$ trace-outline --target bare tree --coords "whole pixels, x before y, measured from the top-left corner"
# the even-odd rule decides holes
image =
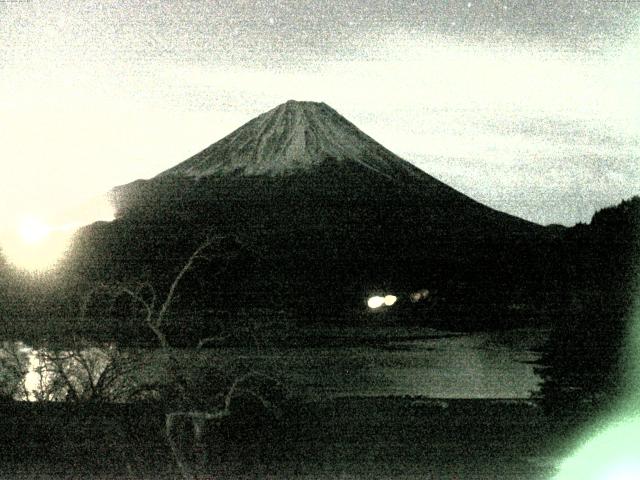
[[[82,309],[85,314],[92,299],[99,294],[107,295],[114,302],[123,295],[128,297],[138,309],[143,323],[153,332],[161,348],[167,349],[171,346],[166,336],[167,314],[175,299],[178,289],[184,277],[200,262],[209,262],[216,259],[223,263],[216,271],[215,276],[225,269],[229,262],[237,253],[221,248],[222,243],[228,237],[213,235],[207,235],[204,241],[193,251],[172,281],[164,298],[160,301],[158,292],[151,282],[137,282],[133,284],[122,283],[110,284],[100,284],[96,286],[86,295]],[[200,340],[200,344],[204,345],[218,339],[213,337]]]
[[[80,345],[76,343],[72,349],[66,350],[39,349],[36,353],[38,364],[36,371],[40,378],[39,387],[34,393],[36,399],[44,401],[104,402],[123,401],[129,400],[132,387],[129,376],[138,369],[138,359],[129,352],[123,352],[114,345],[95,346],[91,345]]]
[[[209,262],[216,259],[223,263],[214,274],[219,274],[235,256],[235,252],[220,248],[226,237],[208,235],[204,241],[193,251],[171,282],[166,294],[162,299],[154,286],[148,282],[140,282],[133,284],[101,284],[92,289],[86,297],[83,309],[86,313],[88,305],[96,295],[102,294],[115,301],[122,296],[128,297],[137,308],[143,322],[155,335],[161,352],[168,361],[164,378],[165,386],[158,381],[139,385],[130,391],[133,396],[137,391],[164,390],[168,408],[165,414],[165,428],[164,433],[174,459],[184,478],[190,480],[197,478],[194,468],[190,466],[186,456],[176,440],[177,423],[191,423],[194,448],[202,450],[206,425],[223,421],[231,415],[233,401],[240,396],[253,398],[267,410],[278,413],[276,402],[265,393],[265,384],[283,391],[277,375],[244,367],[240,373],[229,367],[228,359],[217,358],[212,366],[211,352],[207,352],[208,374],[195,373],[190,376],[185,370],[194,369],[193,365],[182,365],[165,334],[168,322],[167,314],[173,304],[183,279],[200,262]],[[204,353],[204,348],[220,343],[226,336],[221,335],[199,338],[194,352]],[[248,333],[259,349],[260,345],[255,336],[256,328],[253,324]],[[193,399],[204,394],[208,396],[206,405]],[[204,392],[212,382],[216,392]],[[167,378],[170,389],[174,393],[167,393]]]
[[[6,399],[29,399],[29,393],[26,381],[26,375],[28,374],[30,365],[29,350],[22,342],[4,341],[0,345],[0,395]]]
[[[185,454],[178,444],[175,437],[178,423],[192,426],[192,450],[200,455],[200,463],[204,463],[206,459],[205,431],[208,424],[219,428],[225,420],[231,416],[233,399],[240,397],[250,397],[259,402],[265,410],[279,415],[279,408],[277,403],[261,390],[260,384],[268,383],[271,388],[282,389],[282,385],[277,376],[258,371],[250,371],[234,376],[227,384],[226,392],[221,392],[218,396],[221,400],[220,404],[206,409],[192,408],[193,409],[170,411],[165,414],[165,436],[171,450],[173,457],[185,480],[194,480],[198,478],[195,468],[190,465]]]
[[[114,344],[97,346],[79,339],[72,339],[63,346],[32,349],[13,342],[5,342],[0,350],[0,366],[12,376],[4,381],[5,389],[20,398],[44,401],[105,402],[129,400],[147,392],[157,392],[166,402],[164,434],[173,458],[184,478],[190,480],[197,478],[196,472],[176,439],[177,427],[181,422],[191,428],[194,451],[204,451],[205,431],[210,424],[219,424],[232,415],[234,400],[240,397],[253,399],[266,410],[278,414],[277,395],[271,395],[275,391],[284,392],[277,374],[245,365],[234,367],[230,358],[215,357],[209,347],[219,344],[227,336],[221,335],[199,338],[193,351],[207,367],[204,375],[178,354],[167,337],[168,313],[173,305],[184,278],[200,263],[216,260],[221,263],[213,275],[220,274],[237,253],[222,247],[226,237],[208,235],[188,257],[163,294],[150,282],[99,284],[90,289],[83,298],[82,315],[86,319],[90,306],[100,296],[113,306],[121,298],[128,298],[137,317],[155,336],[160,349],[146,357],[118,349]],[[258,338],[256,316],[243,311],[240,316],[248,322],[245,329],[234,333],[252,340],[259,352],[263,345]],[[34,371],[40,380],[28,388],[25,382],[26,374]],[[147,366],[156,371],[147,381],[139,381],[148,373],[143,371]],[[168,390],[173,390],[173,397],[166,395]]]

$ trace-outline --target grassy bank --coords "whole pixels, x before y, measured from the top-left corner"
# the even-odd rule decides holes
[[[419,398],[346,398],[291,405],[278,418],[259,414],[247,407],[236,412],[228,421],[205,431],[206,445],[192,448],[190,425],[178,425],[177,438],[189,461],[204,478],[353,478],[490,479],[546,479],[552,474],[547,458],[556,453],[550,441],[554,428],[540,409],[526,403],[483,400],[454,400],[443,402]],[[180,478],[163,433],[164,419],[160,405],[87,405],[14,403],[2,407],[2,457],[0,478],[111,478],[115,479]]]

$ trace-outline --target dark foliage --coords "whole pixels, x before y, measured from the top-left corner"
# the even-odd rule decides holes
[[[200,478],[408,478],[482,478],[519,479],[550,478],[549,469],[528,461],[549,446],[540,440],[547,428],[537,409],[525,406],[495,405],[485,401],[453,401],[444,409],[407,398],[352,398],[332,401],[289,405],[279,418],[263,414],[247,415],[248,405],[221,424],[208,426],[204,435],[205,456],[199,453]],[[0,477],[7,478],[133,478],[175,479],[180,477],[163,436],[162,406],[151,403],[116,405],[15,403],[1,407],[0,443],[8,447],[0,450]],[[188,449],[193,433],[191,424],[179,425],[181,445]]]
[[[538,369],[544,380],[541,392],[543,402],[549,410],[559,413],[592,414],[607,408],[624,393],[625,343],[628,339],[633,302],[638,292],[638,261],[640,253],[640,197],[635,197],[616,206],[604,209],[594,215],[589,225],[580,224],[566,231],[558,247],[557,255],[562,297],[565,305],[558,313],[553,332]]]

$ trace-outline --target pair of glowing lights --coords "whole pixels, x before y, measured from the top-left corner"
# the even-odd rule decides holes
[[[397,297],[391,294],[384,296],[373,296],[368,299],[367,302],[368,307],[372,309],[377,309],[385,306],[389,307],[395,304],[397,300]]]

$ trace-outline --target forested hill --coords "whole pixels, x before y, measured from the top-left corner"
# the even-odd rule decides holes
[[[541,362],[540,372],[545,380],[541,393],[546,398],[549,409],[604,409],[623,394],[627,383],[623,377],[627,359],[625,353],[628,343],[634,305],[640,293],[640,197],[636,196],[616,206],[603,209],[595,213],[589,225],[579,224],[565,231],[556,249],[559,261],[558,282],[564,305],[554,320],[554,330]]]

